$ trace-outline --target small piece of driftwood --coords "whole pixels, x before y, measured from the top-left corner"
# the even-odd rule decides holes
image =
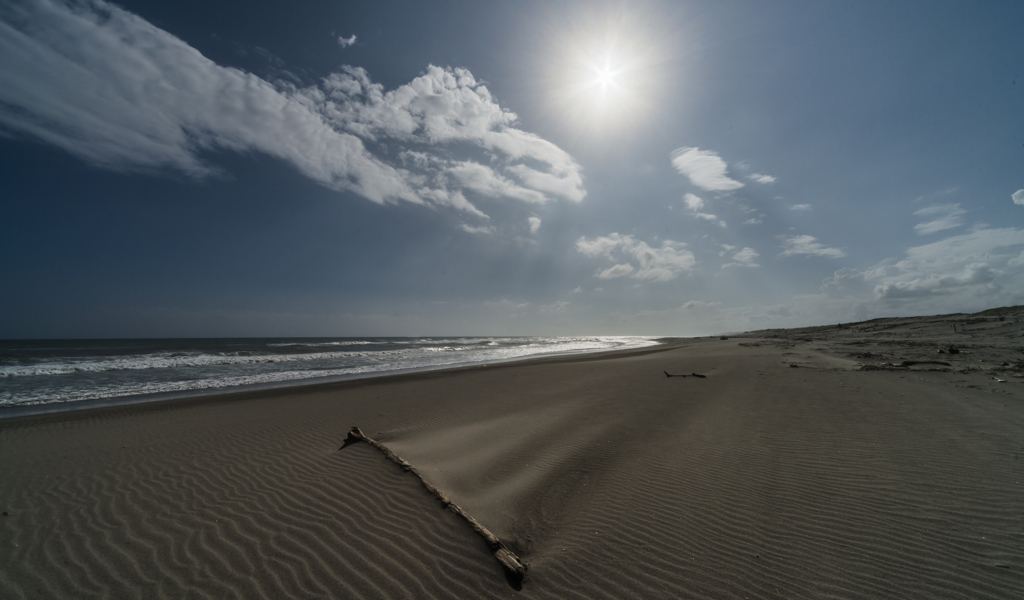
[[[666,371],[662,371],[668,378],[675,377],[686,377],[690,376],[700,378],[706,378],[706,376],[701,374],[693,373],[689,375],[683,374],[670,374]]]
[[[483,538],[496,558],[506,571],[509,578],[520,585],[525,578],[528,566],[495,536],[486,528],[453,502],[442,492],[430,483],[409,463],[382,444],[367,436],[357,427],[352,427],[340,449],[359,441],[367,443],[380,451],[390,460],[417,477],[425,488],[440,501],[442,505],[465,520],[474,531]]]

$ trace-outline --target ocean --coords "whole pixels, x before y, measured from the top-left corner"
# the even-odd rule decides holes
[[[336,380],[475,364],[489,363],[548,355],[644,347],[656,344],[653,338],[639,337],[596,336],[590,337],[486,337],[183,339],[77,340],[46,340],[0,341],[0,417],[9,409],[33,407],[59,408],[55,405],[88,401],[78,406],[136,401],[255,386],[269,387],[313,380]],[[24,410],[9,410],[10,415]]]

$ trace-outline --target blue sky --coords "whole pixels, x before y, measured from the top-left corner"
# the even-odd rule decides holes
[[[74,2],[18,0],[0,6],[0,240],[5,293],[0,296],[0,337],[697,334],[841,322],[885,316],[958,312],[1024,302],[1024,4],[1017,2],[397,2]]]

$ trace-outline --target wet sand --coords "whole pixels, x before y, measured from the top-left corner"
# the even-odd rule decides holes
[[[878,598],[1024,598],[1024,330],[1017,317],[957,315],[698,339],[675,339],[655,348],[562,357],[315,386],[0,420],[0,598]],[[508,579],[483,540],[408,473],[365,442],[338,450],[352,425],[392,450],[529,564],[528,578],[520,587]],[[664,376],[703,373],[706,378]]]

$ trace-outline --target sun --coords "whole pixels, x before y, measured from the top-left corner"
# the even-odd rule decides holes
[[[631,131],[649,118],[662,99],[666,81],[678,79],[679,66],[669,63],[664,47],[667,34],[659,29],[657,16],[641,10],[627,10],[620,12],[603,12],[597,9],[573,15],[569,27],[561,26],[550,30],[550,44],[538,44],[537,60],[540,72],[535,89],[542,94],[546,115],[554,125],[576,134],[612,139],[623,133]]]
[[[595,70],[595,83],[602,91],[606,91],[615,85],[616,79],[614,71],[608,67],[600,68]]]

